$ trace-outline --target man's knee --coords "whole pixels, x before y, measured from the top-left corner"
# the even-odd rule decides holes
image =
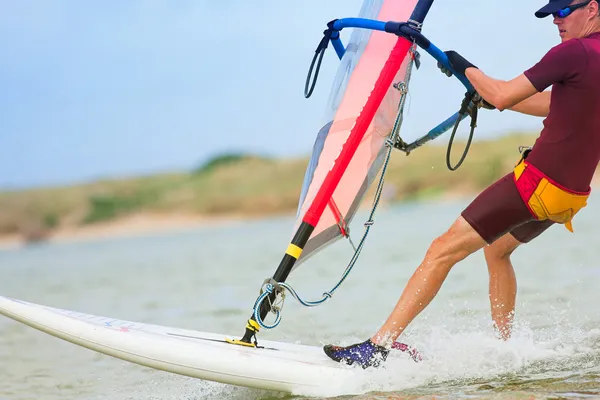
[[[427,256],[430,260],[436,260],[446,262],[452,265],[464,259],[474,252],[486,245],[486,243],[476,231],[460,216],[448,230],[433,241],[428,249]]]
[[[494,242],[484,248],[484,254],[487,259],[503,259],[510,258],[511,255],[521,243],[509,233],[508,233],[498,239]]]

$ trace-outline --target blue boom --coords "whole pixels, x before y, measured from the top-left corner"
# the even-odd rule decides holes
[[[416,148],[438,137],[447,131],[454,127],[453,137],[459,123],[468,115],[473,117],[471,136],[472,137],[478,105],[474,103],[481,99],[464,74],[458,74],[451,66],[445,53],[421,33],[421,23],[432,5],[433,0],[420,0],[408,22],[383,21],[361,18],[346,18],[334,20],[328,23],[328,28],[325,32],[325,36],[317,48],[308,74],[305,90],[305,96],[309,98],[314,88],[323,54],[329,42],[331,42],[340,60],[345,52],[345,48],[340,38],[340,31],[346,28],[356,28],[380,31],[404,37],[413,42],[430,55],[449,71],[463,84],[467,91],[466,97],[460,110],[433,128],[425,135],[411,143],[402,143],[401,150],[409,153]],[[309,88],[310,79],[318,56],[319,58],[311,87]],[[453,170],[462,163],[462,159],[456,167],[451,167],[448,160],[448,167]]]

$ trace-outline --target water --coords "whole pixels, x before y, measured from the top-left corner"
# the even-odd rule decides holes
[[[507,344],[496,339],[492,328],[487,295],[487,271],[482,254],[475,254],[455,267],[433,303],[411,325],[402,339],[417,346],[429,358],[421,364],[404,364],[379,371],[362,384],[367,395],[339,397],[344,399],[437,398],[543,399],[600,397],[600,312],[596,290],[600,269],[599,235],[595,228],[600,216],[600,203],[592,196],[590,204],[574,221],[575,235],[558,225],[527,246],[523,246],[512,256],[518,278],[517,324],[514,336]],[[184,328],[241,334],[262,280],[273,273],[287,245],[293,220],[288,217],[144,237],[46,245],[0,252],[0,293],[34,302],[101,315]],[[261,332],[261,338],[317,345],[333,342],[347,344],[369,337],[388,316],[405,283],[423,257],[429,242],[448,227],[466,203],[458,202],[408,204],[379,210],[366,247],[353,273],[329,302],[309,310],[288,297],[279,328]],[[59,340],[5,318],[0,318],[0,399],[267,399],[290,398],[284,394],[235,387],[188,378],[126,363]],[[305,298],[315,299],[335,284],[352,253],[347,243],[339,243],[294,272],[289,281]],[[355,235],[362,233],[360,225],[354,226]]]

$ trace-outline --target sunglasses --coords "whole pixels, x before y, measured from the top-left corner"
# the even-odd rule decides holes
[[[571,14],[574,11],[578,9],[586,6],[594,0],[588,0],[588,1],[581,3],[580,3],[566,7],[552,14],[555,18],[565,18]]]

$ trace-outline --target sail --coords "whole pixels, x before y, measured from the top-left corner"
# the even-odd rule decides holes
[[[406,74],[410,56],[405,48],[397,48],[398,37],[388,33],[366,29],[354,29],[339,66],[328,101],[324,120],[317,136],[306,172],[299,202],[294,232],[299,227],[326,182],[326,177],[335,164],[345,143],[355,134],[363,134],[355,129],[358,125],[367,127],[357,148],[332,195],[327,199],[327,204],[316,225],[295,267],[322,248],[347,234],[347,229],[369,187],[381,169],[386,150],[385,142],[391,133],[397,116],[401,92],[390,83],[386,88],[377,87],[382,70],[389,65],[391,53],[401,51],[400,65],[392,82],[402,82]],[[386,21],[408,21],[419,0],[364,0],[359,17]],[[366,115],[362,113],[370,96],[376,92],[381,93],[382,88],[386,93],[370,121],[360,121]]]

